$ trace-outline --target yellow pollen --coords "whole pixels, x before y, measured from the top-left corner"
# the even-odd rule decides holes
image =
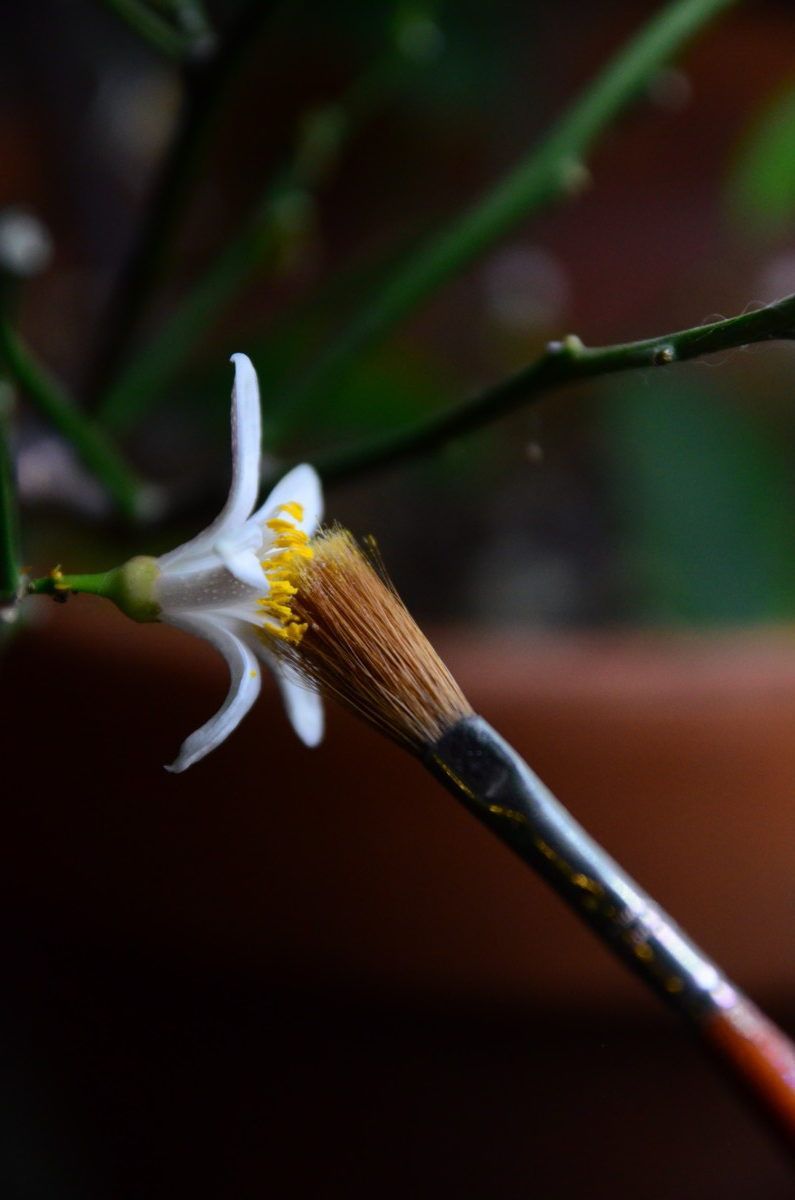
[[[277,512],[292,519],[277,515],[264,523],[273,535],[272,548],[261,563],[269,583],[269,593],[257,602],[264,618],[261,628],[269,635],[297,645],[305,633],[307,626],[296,621],[290,602],[298,590],[293,581],[298,559],[312,559],[314,552],[309,544],[309,535],[293,523],[303,521],[304,509],[298,502],[291,501],[278,507]]]

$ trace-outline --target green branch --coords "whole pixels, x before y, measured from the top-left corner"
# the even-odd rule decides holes
[[[106,395],[99,411],[103,424],[115,432],[126,430],[157,401],[167,383],[191,355],[200,339],[218,314],[256,273],[277,260],[296,232],[311,219],[312,196],[296,171],[289,170],[277,185],[271,187],[258,207],[241,230],[216,257],[188,294],[177,306],[158,332],[137,356]]]
[[[10,452],[7,405],[6,397],[0,392],[0,607],[13,604],[17,596],[20,576],[19,535],[18,515],[13,473],[13,465]],[[5,392],[5,384],[0,382],[0,386]]]
[[[87,390],[89,405],[93,410],[124,362],[133,339],[179,231],[194,179],[205,148],[211,138],[226,96],[239,74],[240,64],[253,45],[273,6],[273,0],[249,0],[230,29],[225,31],[217,52],[211,57],[184,65],[184,93],[181,110],[171,144],[157,173],[143,221],[114,287],[105,324],[106,331]]]
[[[155,49],[166,56],[180,62],[193,50],[193,39],[182,34],[141,0],[104,0],[105,5],[119,16],[132,29]]]
[[[175,22],[192,45],[200,50],[204,48],[209,49],[215,44],[215,36],[206,14],[203,4],[198,0],[164,0],[165,5],[172,15]]]
[[[345,479],[436,450],[444,444],[484,426],[527,403],[536,402],[547,393],[573,382],[591,379],[607,374],[663,366],[758,342],[795,338],[795,295],[764,307],[732,318],[649,339],[598,348],[586,348],[575,335],[550,344],[538,360],[509,379],[486,390],[463,403],[433,415],[412,426],[349,451],[314,460],[320,474],[328,482]]]
[[[289,160],[274,181],[270,182],[242,228],[215,258],[151,340],[142,349],[106,395],[99,411],[104,424],[115,432],[126,430],[158,400],[168,382],[183,366],[220,312],[259,271],[278,262],[313,223],[316,194],[338,161],[342,149],[389,92],[395,89],[414,65],[401,60],[393,50],[373,62],[338,102],[317,106],[303,116]]]
[[[10,377],[39,410],[73,447],[84,464],[103,485],[122,513],[129,519],[139,518],[143,514],[146,490],[106,433],[76,407],[59,382],[37,363],[5,318],[0,318],[0,358]]]
[[[357,356],[389,331],[435,291],[493,245],[521,221],[547,203],[578,189],[586,175],[582,161],[598,137],[653,76],[692,39],[707,23],[738,0],[676,0],[660,11],[605,69],[550,131],[545,140],[478,202],[429,241],[425,242],[369,300],[345,331],[304,377],[279,398],[291,417],[312,402],[353,363]]]

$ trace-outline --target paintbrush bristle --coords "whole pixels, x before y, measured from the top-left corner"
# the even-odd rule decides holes
[[[454,679],[415,622],[394,589],[348,531],[334,527],[312,540],[312,556],[297,563],[290,579],[298,590],[290,602],[295,621],[305,627],[299,641],[283,639],[277,642],[276,650],[322,691],[332,695],[388,737],[416,752],[437,741],[445,731],[473,712]]]

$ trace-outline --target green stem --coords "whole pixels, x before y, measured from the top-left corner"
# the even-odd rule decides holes
[[[10,376],[47,419],[72,445],[84,464],[104,486],[122,513],[130,520],[141,516],[145,492],[143,486],[106,433],[78,409],[60,383],[38,364],[4,317],[0,317],[0,356]]]
[[[407,428],[354,449],[315,460],[318,471],[327,482],[350,478],[428,452],[489,423],[524,404],[537,401],[548,392],[575,381],[593,379],[605,374],[663,366],[762,341],[795,339],[795,294],[759,309],[735,317],[649,339],[597,348],[586,348],[575,335],[551,344],[538,360],[515,375],[456,406],[435,414]]]
[[[214,41],[214,34],[203,6],[198,0],[168,0],[167,6],[172,13],[176,23],[181,29],[185,37],[189,39],[194,46],[211,45]]]
[[[186,38],[167,22],[140,0],[104,0],[105,5],[123,19],[137,34],[143,38],[154,48],[171,59],[182,61],[192,48],[192,39]]]
[[[292,418],[319,397],[338,376],[351,366],[357,356],[389,331],[439,287],[483,253],[522,220],[546,204],[578,188],[586,174],[582,160],[598,137],[642,88],[704,25],[738,0],[676,0],[660,11],[606,68],[556,124],[541,145],[466,212],[422,245],[368,302],[311,370],[280,398]]]
[[[118,433],[127,429],[154,404],[165,385],[189,356],[202,332],[209,326],[216,313],[237,291],[247,277],[278,251],[279,239],[274,222],[254,219],[220,254],[209,269],[147,347],[123,374],[116,385],[107,395],[99,414],[104,426]]]
[[[108,308],[105,337],[87,388],[90,408],[94,409],[124,360],[173,244],[177,239],[183,214],[203,151],[211,136],[225,98],[238,75],[241,62],[254,43],[274,5],[272,0],[249,0],[232,26],[225,34],[216,54],[205,61],[186,63],[184,67],[184,94],[181,111],[170,148],[157,174],[142,226],[136,237],[115,285]]]
[[[49,575],[32,581],[27,588],[27,593],[31,595],[49,594],[58,599],[65,600],[70,593],[86,593],[101,596],[117,605],[119,609],[132,619],[141,622],[159,621],[161,610],[155,598],[155,587],[160,568],[156,559],[144,556],[138,556],[115,568],[96,574],[64,574],[59,566],[54,568]]]
[[[13,604],[17,596],[20,578],[19,527],[12,458],[10,454],[8,420],[4,399],[0,395],[0,606]]]
[[[107,597],[114,591],[118,569],[92,574],[63,574],[59,568],[55,568],[50,574],[32,581],[26,586],[29,595],[43,595],[66,596],[71,593],[93,594]]]

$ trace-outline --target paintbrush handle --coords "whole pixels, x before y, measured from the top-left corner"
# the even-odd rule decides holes
[[[701,1025],[702,1034],[722,1062],[728,1065],[742,1087],[773,1122],[791,1148],[795,1148],[795,1046],[782,1030],[759,1010],[744,994],[737,992],[733,1003],[706,1016]]]
[[[426,752],[423,760],[432,773],[484,824],[544,878],[614,953],[670,1006],[681,1012],[758,1101],[795,1150],[795,1049],[788,1039],[744,997],[676,924],[582,828],[513,749],[479,716],[463,718]]]

